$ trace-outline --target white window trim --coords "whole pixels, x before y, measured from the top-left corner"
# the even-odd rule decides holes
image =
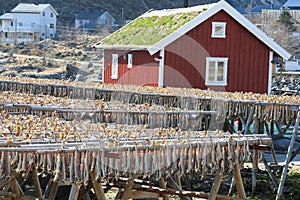
[[[112,70],[111,75],[112,73],[111,78],[114,79],[118,79],[118,54],[112,54],[112,66],[111,68]]]
[[[205,85],[220,86],[226,86],[227,84],[227,74],[228,62],[228,58],[222,57],[207,57],[206,60],[206,70],[205,81]],[[209,62],[211,62],[211,61],[215,62],[215,80],[217,80],[217,63],[220,62],[224,62],[224,66],[223,81],[209,81]]]
[[[211,37],[214,38],[226,38],[226,22],[212,22],[212,33]],[[222,26],[223,28],[223,30],[222,35],[219,35],[214,32],[216,32],[215,30],[216,26]]]
[[[127,66],[128,68],[132,68],[132,63],[133,55],[132,54],[128,54],[128,62]]]

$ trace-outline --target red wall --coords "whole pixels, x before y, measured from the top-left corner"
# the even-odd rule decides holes
[[[159,66],[158,62],[153,59],[159,56],[156,54],[152,56],[149,55],[148,51],[132,51],[110,50],[104,50],[104,83],[123,84],[143,85],[154,86],[158,86],[158,66]],[[119,66],[118,71],[118,79],[114,81],[111,77],[112,68],[111,70],[112,54],[119,54],[118,62]],[[127,66],[128,62],[127,58],[127,54],[133,54],[132,64],[132,68],[130,70]]]
[[[205,80],[206,57],[229,57],[228,61],[227,86],[209,87],[214,90],[254,92],[261,93],[267,93],[268,89],[269,57],[269,53],[270,49],[250,32],[242,26],[224,11],[220,11],[210,18],[193,29],[165,48],[165,61],[164,86],[185,87],[192,87],[206,89]],[[226,38],[211,38],[212,22],[227,22],[226,27]]]

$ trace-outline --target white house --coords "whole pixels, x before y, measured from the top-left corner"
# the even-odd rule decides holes
[[[100,11],[83,11],[76,15],[75,24],[75,28],[82,28],[84,32],[93,32],[98,29],[105,28],[103,29],[108,28],[108,29],[114,26],[115,26],[115,20],[113,16],[107,11],[102,10]]]
[[[6,13],[0,16],[1,24],[2,24],[1,29],[1,42],[5,42],[9,43],[16,42],[29,42],[36,41],[40,39],[49,38],[55,37],[56,31],[56,23],[58,14],[53,7],[49,4],[40,4],[20,3],[13,9],[12,9],[10,13]]]

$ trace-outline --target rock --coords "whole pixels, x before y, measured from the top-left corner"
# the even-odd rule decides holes
[[[67,64],[66,69],[66,75],[67,77],[76,76],[79,71],[79,68],[78,67],[74,66],[71,64]]]
[[[30,53],[30,50],[29,49],[25,49],[21,51],[21,54],[25,54],[26,55]]]
[[[81,56],[83,54],[82,51],[78,51],[80,52],[77,52],[76,56]]]
[[[76,77],[76,81],[79,81],[84,82],[88,79],[87,78],[86,76],[79,75]]]
[[[24,49],[25,45],[24,46],[24,42],[22,42],[18,44],[17,48],[22,49]]]
[[[55,55],[55,57],[60,58],[62,57],[62,52],[57,52]]]

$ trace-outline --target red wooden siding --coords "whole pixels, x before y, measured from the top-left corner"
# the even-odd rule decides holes
[[[228,57],[227,86],[214,87],[210,86],[208,87],[214,90],[220,90],[233,92],[238,91],[263,93],[267,93],[268,89],[269,57],[269,53],[270,49],[250,32],[242,26],[224,11],[220,11],[187,33],[165,48],[165,61],[164,86],[185,87],[194,87],[203,89],[207,89],[205,82],[206,57]],[[226,38],[211,38],[212,22],[227,22],[226,27]]]
[[[157,54],[150,56],[148,51],[132,51],[110,50],[105,50],[104,55],[105,56],[104,61],[104,83],[121,84],[145,85],[152,86],[158,86],[158,66],[159,66],[158,62],[153,59],[159,55]],[[112,66],[112,54],[118,54],[118,79],[115,80],[111,78]],[[132,68],[129,69],[127,66],[128,62],[127,54],[133,54],[132,64]]]

